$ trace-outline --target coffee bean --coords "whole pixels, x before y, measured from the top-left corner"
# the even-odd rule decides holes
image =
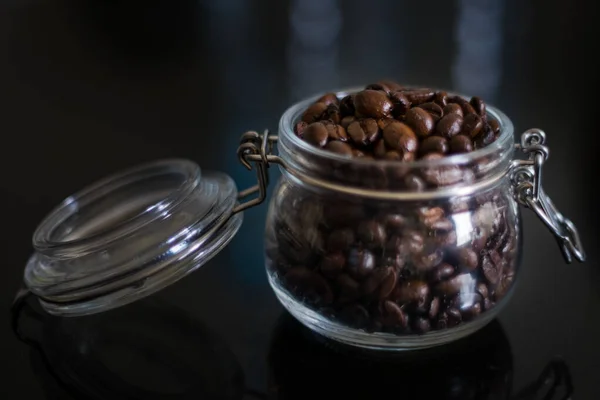
[[[371,118],[364,119],[352,122],[348,127],[347,132],[350,138],[355,145],[365,146],[377,140],[379,135],[379,128],[376,121]]]
[[[452,113],[444,116],[438,123],[436,127],[436,134],[437,134],[447,139],[449,139],[461,132],[463,125],[463,118],[456,113]]]
[[[419,105],[419,108],[423,109],[429,113],[433,118],[434,122],[438,121],[443,117],[444,113],[443,114],[443,109],[441,106],[434,102],[429,102]]]
[[[343,117],[339,124],[345,129],[347,129],[350,124],[356,120],[356,118],[352,115]]]
[[[408,325],[408,319],[402,308],[392,301],[386,300],[383,304],[383,312],[384,316],[383,321],[384,325],[390,327],[395,327],[406,328]]]
[[[333,293],[327,281],[318,274],[303,267],[292,268],[285,276],[285,279],[289,289],[300,297],[311,303],[318,304],[330,304],[333,300]]]
[[[459,96],[453,96],[449,98],[449,102],[455,103],[461,106],[463,113],[465,116],[472,113],[476,113],[474,109],[469,102],[465,99]]]
[[[382,118],[377,120],[378,127],[382,130],[390,123],[395,121],[395,119],[391,118]]]
[[[401,236],[397,235],[391,236],[386,245],[386,249],[403,255],[412,254],[418,253],[422,251],[424,246],[424,239],[422,235],[417,231],[413,230],[404,230]]]
[[[303,137],[305,141],[315,146],[319,147],[323,147],[327,144],[328,136],[328,132],[324,124],[320,122],[314,122],[306,127]]]
[[[417,151],[418,140],[413,130],[407,125],[401,122],[394,122],[389,124],[383,131],[383,137],[387,147],[394,150],[400,150],[406,153],[411,153]]]
[[[365,249],[358,249],[354,248],[348,252],[347,261],[347,267],[349,271],[355,278],[362,279],[369,275],[375,267],[375,258],[373,254],[369,251]]]
[[[444,116],[451,114],[456,114],[462,117],[463,117],[463,111],[459,104],[453,103],[449,103],[444,107],[443,112]]]
[[[455,272],[455,268],[451,265],[447,263],[441,263],[431,271],[430,277],[433,282],[439,282],[451,278]]]
[[[416,318],[413,325],[414,330],[419,333],[423,334],[429,332],[431,328],[430,323],[428,319],[423,317],[419,317],[417,318]]]
[[[339,100],[337,97],[335,93],[326,93],[318,99],[315,101],[318,103],[323,103],[327,105],[333,104],[335,105],[339,105]]]
[[[422,273],[427,272],[441,263],[443,259],[443,253],[439,250],[431,250],[433,251],[415,254],[411,258],[412,263],[415,268],[417,272]]]
[[[399,272],[403,269],[404,265],[405,262],[403,257],[399,254],[395,254],[393,255],[389,255],[385,257],[381,260],[381,265],[386,266],[393,267],[394,271]]]
[[[426,137],[431,134],[434,128],[434,120],[432,116],[428,112],[423,109],[418,107],[414,107],[406,113],[406,124],[410,126],[417,135],[421,137]]]
[[[448,141],[444,138],[440,136],[431,136],[423,140],[419,147],[419,152],[421,156],[425,155],[429,153],[437,153],[444,154],[448,152]]]
[[[429,287],[426,282],[417,280],[405,281],[397,284],[391,296],[397,303],[404,304],[409,304],[418,312],[427,312],[427,309],[430,292]]]
[[[423,103],[428,102],[434,98],[435,92],[430,89],[423,88],[421,89],[405,89],[401,90],[402,94],[414,105],[422,104]]]
[[[383,80],[366,86],[365,89],[378,90],[383,91],[387,93],[394,91],[403,89],[403,86],[402,86],[395,82],[387,80]]]
[[[481,303],[477,302],[467,306],[461,308],[461,313],[463,322],[464,321],[468,321],[473,319],[478,316],[481,312]]]
[[[450,327],[458,325],[462,320],[462,316],[459,310],[455,308],[449,308],[444,312],[447,316],[448,320],[448,327]]]
[[[340,101],[339,108],[340,106],[340,112],[341,112],[343,116],[354,116],[355,112],[354,100],[355,94],[351,94],[346,96]]]
[[[339,316],[341,320],[350,326],[358,329],[363,328],[368,324],[369,320],[369,314],[367,310],[362,306],[358,304],[353,304],[344,307],[340,312]]]
[[[317,102],[308,107],[306,111],[303,113],[302,120],[307,123],[310,124],[320,119],[327,108],[327,104],[319,102]]]
[[[480,133],[475,139],[475,148],[478,149],[483,148],[494,142],[496,138],[492,130],[489,126],[490,125],[485,125]]]
[[[470,103],[473,108],[478,115],[483,119],[485,119],[486,115],[486,106],[484,102],[481,98],[475,96],[471,98]]]
[[[348,144],[340,141],[330,141],[325,147],[325,149],[334,153],[350,157],[354,156],[353,155],[353,151],[352,147]]]
[[[443,91],[438,91],[437,93],[436,91],[434,98],[434,102],[438,104],[439,106],[444,107],[449,103],[447,103],[448,99],[448,95],[447,92]]]
[[[303,121],[299,121],[299,122],[295,124],[294,128],[294,132],[298,137],[302,138],[303,136],[304,131],[308,125],[307,123]]]
[[[334,104],[329,104],[326,109],[323,113],[321,117],[324,120],[329,120],[336,124],[340,124],[341,118],[341,114],[338,105]]]
[[[387,151],[385,144],[383,139],[380,139],[376,141],[374,145],[373,152],[376,158],[383,158],[385,155]]]
[[[367,220],[360,223],[357,228],[357,236],[361,243],[370,248],[383,248],[386,242],[386,230],[383,224],[373,220]]]
[[[434,297],[430,303],[429,312],[428,314],[431,319],[433,319],[437,316],[440,309],[440,302],[441,304],[439,297]]]
[[[338,229],[333,231],[328,235],[326,243],[326,249],[331,252],[344,251],[353,243],[355,239],[354,230],[350,229]]]
[[[461,274],[454,277],[444,281],[440,282],[436,287],[436,292],[442,295],[448,296],[452,296],[457,294],[462,291],[468,291],[470,286],[473,282],[473,278],[468,274]]]
[[[390,116],[393,106],[392,102],[385,92],[373,90],[363,90],[355,94],[354,102],[355,110],[358,116],[363,117],[375,118],[376,119]]]
[[[470,138],[465,135],[461,134],[453,137],[450,141],[450,152],[453,154],[465,153],[469,152],[473,150],[473,144]],[[469,115],[474,115],[473,113]]]
[[[374,295],[376,298],[383,299],[390,295],[396,284],[397,277],[393,267],[383,267],[375,270],[364,283],[363,288],[363,292],[367,295]]]
[[[411,102],[408,99],[402,92],[394,91],[389,94],[390,99],[393,103],[394,107],[392,111],[392,115],[396,118],[400,118],[404,116],[409,110],[411,106]]]
[[[425,183],[422,179],[415,175],[411,174],[405,176],[404,181],[405,186],[408,190],[416,192],[420,192],[424,190],[426,185],[425,184]]]
[[[464,119],[463,127],[462,130],[462,134],[468,136],[466,137],[475,138],[479,134],[484,124],[481,118],[476,114],[468,114]]]
[[[499,281],[502,274],[501,267],[501,263],[500,265],[494,262],[490,252],[482,257],[481,262],[481,267],[484,275],[487,280],[490,284],[494,285],[498,284]],[[493,253],[497,254],[496,252]]]
[[[344,142],[348,140],[348,136],[346,130],[343,126],[333,123],[330,121],[322,121],[323,125],[324,125],[328,132],[328,136],[329,140],[338,140]]]
[[[469,248],[460,248],[457,253],[457,257],[461,270],[470,272],[475,270],[479,263],[478,256],[476,252]]]
[[[499,135],[500,131],[500,125],[498,121],[496,119],[492,118],[488,118],[488,123],[493,132],[496,137]]]
[[[400,150],[389,150],[391,151],[386,151],[386,152],[382,158],[386,160],[395,161],[399,161],[410,162],[414,160],[414,153],[408,152],[404,152]]]
[[[342,272],[346,262],[346,257],[340,252],[336,252],[338,253],[333,253],[326,255],[323,259],[321,263],[320,268],[324,275],[330,276],[334,276]]]
[[[482,298],[486,299],[489,297],[489,293],[488,288],[486,284],[482,282],[478,283],[476,288],[476,292],[480,294]]]
[[[422,207],[416,210],[419,221],[426,226],[430,226],[434,222],[439,220],[444,217],[445,213],[441,207]]]
[[[467,170],[461,170],[458,166],[449,165],[451,166],[428,167],[422,169],[421,174],[426,181],[432,185],[437,186],[445,186],[454,184],[461,181],[467,182]],[[422,157],[422,160],[434,162],[443,158],[443,155],[439,153],[429,153]]]
[[[384,225],[388,232],[398,231],[403,228],[406,224],[406,219],[403,215],[399,214],[388,214],[386,213],[381,219]]]

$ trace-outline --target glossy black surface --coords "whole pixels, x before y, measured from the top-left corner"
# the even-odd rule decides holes
[[[576,399],[599,399],[600,345],[600,271],[597,242],[598,122],[598,7],[594,1],[461,0],[432,2],[300,0],[292,1],[83,1],[7,0],[0,4],[0,130],[2,137],[0,204],[3,216],[3,266],[0,273],[0,304],[6,322],[0,325],[0,398],[56,399],[99,398],[236,398],[251,390],[277,398],[292,398],[302,366],[319,365],[301,383],[303,390],[334,394],[344,374],[337,371],[330,380],[310,377],[325,367],[346,368],[357,393],[391,379],[411,361],[396,360],[395,367],[372,360],[373,370],[364,373],[336,350],[305,332],[284,314],[267,284],[261,247],[266,205],[246,212],[244,226],[226,250],[200,270],[149,300],[177,308],[178,323],[162,319],[159,312],[144,312],[144,302],[120,309],[126,321],[106,314],[72,329],[74,321],[35,321],[35,314],[22,316],[23,327],[46,352],[43,358],[34,346],[19,342],[10,328],[9,307],[21,281],[23,266],[31,250],[30,237],[39,220],[64,197],[102,176],[143,161],[174,156],[195,159],[203,168],[227,171],[242,189],[253,184],[255,177],[236,162],[235,152],[240,134],[249,129],[276,128],[279,116],[292,103],[315,92],[367,83],[386,76],[407,83],[443,87],[482,97],[509,114],[519,132],[531,127],[545,129],[552,154],[545,168],[544,187],[560,210],[577,224],[588,253],[588,263],[565,265],[550,233],[530,212],[524,211],[525,247],[522,270],[514,297],[488,331],[498,344],[471,338],[473,346],[481,344],[490,358],[477,360],[483,367],[496,361],[501,375],[485,375],[462,360],[456,380],[465,390],[474,379],[498,388],[485,398],[501,398],[508,393],[527,395],[540,375],[547,372],[561,388],[552,398],[561,398],[571,377]],[[406,381],[409,394],[416,386],[453,380],[439,364],[424,364],[422,380]],[[186,325],[175,336],[159,327],[161,321],[170,326]],[[115,329],[95,329],[101,321]],[[96,394],[90,387],[117,392]],[[151,330],[156,335],[140,336],[139,331]],[[380,381],[372,373],[384,369]],[[449,399],[458,392],[448,389]],[[552,363],[558,355],[565,361]]]

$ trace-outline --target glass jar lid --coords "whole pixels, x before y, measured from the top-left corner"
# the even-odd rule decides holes
[[[232,239],[242,223],[242,214],[233,212],[238,196],[236,185],[230,177],[222,173],[201,173],[199,166],[190,160],[175,159],[154,162],[135,167],[108,177],[67,198],[44,219],[34,233],[33,240],[35,251],[26,265],[24,280],[28,290],[38,297],[43,307],[52,314],[71,316],[95,313],[129,303],[163,288],[205,264]]]

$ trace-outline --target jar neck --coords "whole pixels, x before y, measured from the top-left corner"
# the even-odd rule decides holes
[[[500,133],[496,141],[484,148],[468,153],[453,155],[433,161],[423,161],[405,162],[352,158],[342,156],[313,146],[303,141],[294,134],[293,127],[299,121],[304,110],[316,100],[316,96],[293,105],[285,112],[280,120],[278,148],[279,154],[285,164],[287,173],[297,182],[354,195],[387,199],[425,199],[468,194],[492,185],[508,173],[514,153],[513,128],[512,122],[499,110],[493,107],[487,107],[488,116],[497,120],[500,126]],[[355,91],[350,90],[336,93],[340,98]]]

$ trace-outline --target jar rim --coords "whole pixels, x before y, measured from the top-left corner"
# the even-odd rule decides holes
[[[364,89],[364,87],[353,87],[353,88],[334,90],[317,94],[300,101],[289,107],[282,115],[279,122],[279,132],[284,139],[303,151],[326,160],[342,162],[355,162],[365,166],[374,165],[384,167],[396,165],[400,163],[408,168],[441,167],[467,163],[476,159],[490,156],[513,145],[514,141],[514,127],[511,119],[496,107],[486,104],[486,112],[497,120],[500,126],[500,134],[497,140],[489,145],[471,152],[452,155],[435,160],[425,160],[405,161],[373,159],[349,158],[314,146],[301,139],[294,133],[293,128],[301,115],[309,106],[325,93],[335,93],[337,97],[341,98]],[[451,91],[446,91],[449,95],[458,96],[468,99],[467,95]],[[444,89],[431,88],[436,91]]]

